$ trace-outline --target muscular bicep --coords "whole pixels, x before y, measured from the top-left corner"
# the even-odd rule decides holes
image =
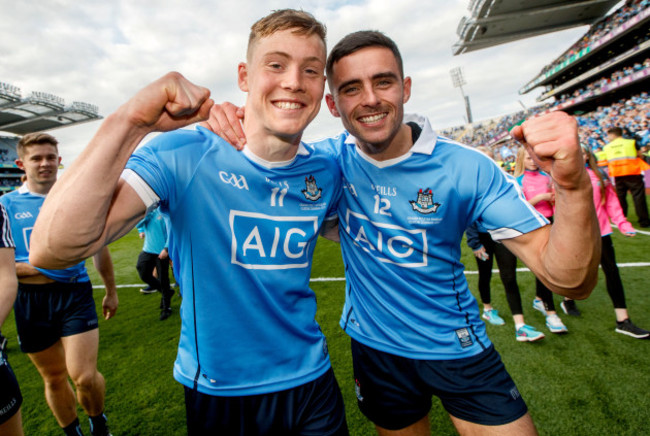
[[[102,245],[107,245],[123,236],[136,226],[136,224],[146,215],[146,205],[132,186],[127,183],[124,179],[120,179],[111,202],[106,218]]]
[[[70,202],[56,206],[56,200],[49,209],[43,208],[38,218],[31,237],[29,261],[31,265],[42,268],[51,269],[66,268],[94,255],[104,246],[126,234],[144,216],[146,209],[144,203],[132,187],[120,179],[110,201],[108,208],[95,211],[94,215],[79,215]],[[48,197],[47,201],[56,199]]]

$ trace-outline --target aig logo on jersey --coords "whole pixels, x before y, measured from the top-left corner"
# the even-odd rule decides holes
[[[313,175],[309,175],[311,176],[305,178],[306,189],[301,191],[307,200],[316,201],[321,198],[322,192],[322,188],[319,188]]]
[[[219,176],[222,182],[233,186],[239,189],[249,190],[246,179],[243,175],[238,175],[230,173],[230,174],[224,171],[220,171]]]
[[[265,269],[269,270],[280,269],[304,268],[309,266],[309,251],[310,245],[318,233],[318,218],[314,216],[274,216],[258,213],[231,210],[230,215],[231,239],[231,262],[248,269]]]
[[[427,258],[428,248],[425,229],[409,229],[394,225],[378,222],[373,222],[366,216],[348,210],[346,214],[346,231],[358,246],[382,262],[391,263],[402,267],[413,268],[427,266]]]
[[[423,190],[421,189],[419,190],[416,201],[409,201],[411,204],[414,210],[422,214],[436,213],[438,209],[441,205],[440,203],[433,202],[433,193],[431,189],[427,188]]]

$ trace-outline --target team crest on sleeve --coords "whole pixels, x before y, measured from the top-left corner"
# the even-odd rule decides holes
[[[306,188],[301,191],[307,200],[316,201],[321,198],[322,194],[322,188],[319,188],[313,175],[308,176],[310,177],[305,177],[305,182]]]
[[[441,204],[433,201],[433,191],[429,188],[419,190],[416,201],[411,200],[410,202],[414,210],[420,213],[425,214],[436,213]]]

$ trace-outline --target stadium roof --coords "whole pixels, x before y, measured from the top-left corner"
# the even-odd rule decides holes
[[[101,119],[97,106],[81,102],[74,102],[67,106],[62,98],[54,95],[42,92],[33,92],[26,98],[22,98],[20,89],[12,85],[0,81],[0,130],[19,135],[23,135],[32,132],[49,130],[95,120]]]
[[[458,25],[457,32],[459,39],[452,47],[453,54],[456,55],[493,46],[547,33],[583,25],[591,24],[605,16],[620,0],[499,0],[471,0],[468,9],[471,13],[471,17],[463,17]]]

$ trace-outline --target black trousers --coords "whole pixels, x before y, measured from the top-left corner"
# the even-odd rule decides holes
[[[161,309],[168,309],[172,293],[170,286],[169,271],[169,258],[164,259],[160,259],[157,254],[141,251],[136,266],[140,278],[152,288],[156,289],[162,293],[162,298]],[[158,278],[153,276],[154,267],[157,271]]]
[[[627,198],[627,193],[629,190],[632,196],[636,214],[638,218],[638,222],[640,226],[646,227],[650,226],[650,222],[645,192],[645,187],[643,175],[631,175],[627,176],[623,176],[615,177],[615,189],[622,209],[625,216],[627,216],[628,207]]]
[[[606,279],[606,283],[607,291],[615,308],[626,308],[626,303],[624,290],[618,267],[617,267],[614,248],[611,236],[607,235],[602,237],[601,265]]]
[[[490,257],[486,260],[481,260],[477,258],[477,265],[479,273],[479,291],[482,302],[490,305],[491,299],[491,295],[490,283],[492,274],[493,260],[495,257],[497,262],[501,281],[504,287],[508,304],[513,315],[522,314],[522,306],[519,288],[516,279],[516,271],[517,259],[503,244],[494,242],[488,233],[480,232],[479,239]]]
[[[518,285],[516,279],[517,258],[503,244],[494,242],[488,233],[479,232],[479,239],[490,257],[486,260],[481,260],[476,257],[479,274],[479,290],[481,301],[485,304],[491,304],[491,292],[490,283],[492,272],[493,262],[493,258],[496,258],[501,280],[504,286],[507,301],[512,315],[518,315],[523,314],[522,302]],[[553,293],[540,281],[536,277],[536,295],[541,298],[547,310],[555,311],[555,307],[553,297]]]

